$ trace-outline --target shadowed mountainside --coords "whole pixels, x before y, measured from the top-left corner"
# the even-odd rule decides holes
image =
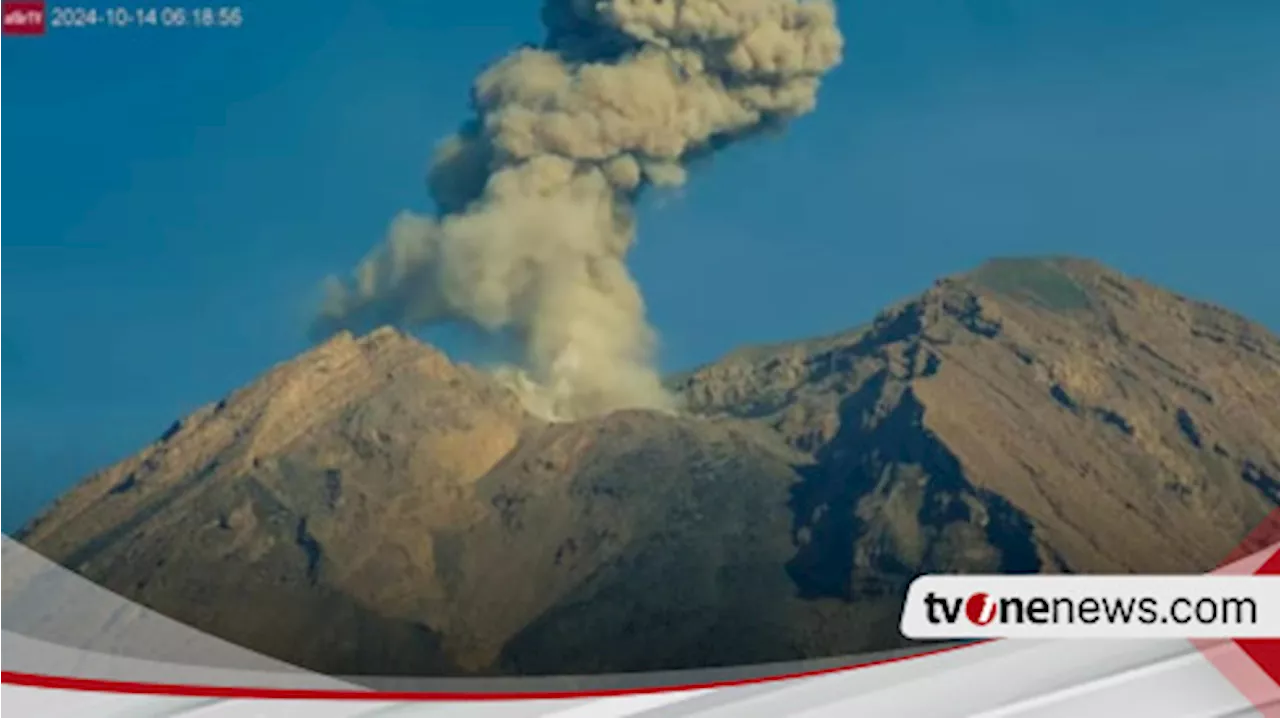
[[[1078,572],[1198,572],[1212,568],[1280,501],[1280,342],[1260,327],[1216,307],[1188,300],[1084,260],[995,260],[885,311],[864,329],[816,340],[748,349],[671,381],[689,407],[681,416],[629,411],[577,423],[549,424],[532,417],[494,380],[391,328],[358,339],[344,333],[175,425],[158,442],[69,491],[20,536],[32,548],[106,586],[192,625],[291,662],[337,673],[494,674],[586,673],[749,663],[864,651],[896,645],[901,596],[912,577],[927,571]]]

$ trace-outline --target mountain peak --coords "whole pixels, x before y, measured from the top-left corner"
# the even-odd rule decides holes
[[[835,655],[893,647],[905,587],[921,572],[1201,572],[1214,566],[1280,499],[1280,340],[1229,311],[1180,297],[1087,260],[1050,257],[995,259],[881,312],[868,326],[826,337],[737,352],[678,381],[687,413],[622,412],[579,422],[549,424],[532,418],[499,382],[394,329],[339,334],[184,420],[139,454],[93,476],[71,491],[22,537],[34,549],[130,598],[264,653],[331,673],[585,673],[669,669]]]

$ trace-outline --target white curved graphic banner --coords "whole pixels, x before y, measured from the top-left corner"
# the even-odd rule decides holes
[[[1278,640],[1268,639],[1245,645],[1233,640],[997,640],[917,652],[729,671],[704,671],[626,678],[596,691],[629,694],[575,696],[568,682],[484,681],[480,700],[474,683],[401,683],[321,676],[266,658],[186,627],[82,580],[6,538],[4,549],[4,705],[15,716],[242,716],[541,716],[752,717],[850,715],[943,718],[950,716],[1280,716],[1280,688],[1259,663],[1274,655]],[[1280,567],[1280,545],[1275,545],[1214,572],[1229,575],[1273,573]],[[556,698],[517,697],[552,690]],[[422,689],[438,695],[425,701]]]

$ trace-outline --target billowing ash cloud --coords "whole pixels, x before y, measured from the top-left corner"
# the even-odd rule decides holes
[[[673,408],[653,364],[655,334],[645,320],[645,305],[624,263],[635,234],[633,207],[639,193],[647,186],[678,186],[686,180],[682,162],[814,110],[820,77],[840,62],[843,41],[836,24],[834,6],[826,0],[547,0],[542,11],[548,34],[544,47],[518,49],[482,73],[473,86],[475,117],[439,146],[427,180],[439,213],[434,219],[404,213],[393,222],[386,240],[343,283],[334,279],[317,325],[318,333],[389,323],[416,327],[457,320],[514,337],[523,351],[522,366],[506,374],[534,411],[550,418],[572,419],[624,408]]]

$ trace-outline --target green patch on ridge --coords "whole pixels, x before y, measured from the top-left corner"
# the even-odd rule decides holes
[[[1091,305],[1089,294],[1064,271],[1060,263],[1051,259],[1037,258],[997,258],[985,263],[969,275],[970,280],[982,287],[1015,299],[1028,300],[1046,309],[1057,311],[1087,310]]]

